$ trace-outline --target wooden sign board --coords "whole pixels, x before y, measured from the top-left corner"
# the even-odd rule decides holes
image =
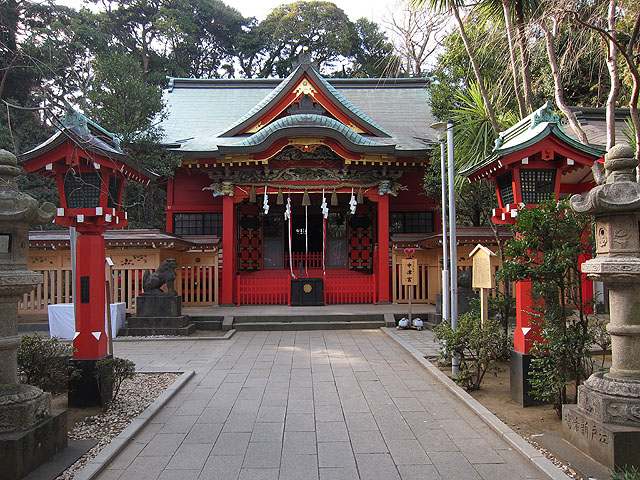
[[[418,274],[417,259],[413,258],[408,259],[402,259],[401,280],[402,285],[407,286],[418,286]]]
[[[472,258],[472,288],[484,288],[489,289],[494,288],[494,279],[493,270],[495,253],[481,245],[477,245],[469,256]]]

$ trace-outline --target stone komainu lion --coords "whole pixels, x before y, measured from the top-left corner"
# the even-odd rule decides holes
[[[175,259],[166,259],[153,274],[148,270],[144,273],[143,280],[143,286],[144,294],[151,295],[177,295],[174,285],[176,277],[175,269],[177,268],[178,264]],[[166,293],[160,289],[166,283],[168,291]]]

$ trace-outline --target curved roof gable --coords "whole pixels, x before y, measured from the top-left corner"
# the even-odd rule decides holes
[[[224,137],[247,133],[254,134],[273,122],[281,113],[304,95],[308,95],[351,130],[357,133],[369,134],[381,137],[391,137],[391,134],[361,111],[331,85],[308,63],[301,63],[296,69],[273,90],[249,111],[235,122],[224,132],[220,136]]]
[[[297,114],[278,119],[256,133],[235,143],[219,147],[224,151],[228,152],[240,148],[250,150],[254,147],[261,147],[268,146],[278,139],[287,136],[295,135],[296,130],[303,130],[305,135],[315,135],[332,138],[343,141],[356,151],[375,151],[381,153],[392,152],[395,146],[393,142],[380,143],[367,138],[355,132],[333,118],[316,114]]]
[[[586,145],[566,133],[562,127],[560,118],[553,110],[553,101],[547,101],[543,106],[529,115],[513,126],[501,133],[496,139],[494,148],[489,156],[480,162],[459,173],[467,177],[471,176],[508,155],[534,145],[550,135],[556,138],[561,142],[577,151],[596,158],[602,157],[606,151],[598,147],[591,145]]]

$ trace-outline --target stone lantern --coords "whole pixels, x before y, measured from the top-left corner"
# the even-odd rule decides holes
[[[66,446],[66,412],[57,412],[52,415],[50,410],[51,396],[35,386],[18,384],[16,352],[20,343],[17,325],[18,300],[43,280],[43,276],[27,269],[28,239],[29,226],[52,222],[56,207],[48,203],[39,208],[36,200],[18,190],[14,180],[21,172],[14,154],[0,149],[0,366],[0,464],[1,478],[12,479],[21,478]]]
[[[606,182],[595,187],[584,196],[578,195],[571,199],[571,207],[575,212],[595,215],[596,257],[582,264],[582,271],[593,279],[605,282],[609,290],[610,322],[607,328],[612,340],[612,365],[609,373],[596,372],[579,388],[578,405],[564,405],[563,410],[563,437],[592,457],[610,468],[632,465],[640,468],[640,298],[638,294],[640,287],[640,246],[638,218],[640,211],[640,186],[635,179],[638,162],[631,147],[627,145],[615,145],[605,157]]]

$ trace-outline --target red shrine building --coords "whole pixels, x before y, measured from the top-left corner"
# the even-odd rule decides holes
[[[310,279],[300,286],[317,304],[390,302],[390,235],[424,235],[437,231],[436,203],[423,194],[422,182],[435,134],[429,127],[432,122],[424,79],[326,79],[311,64],[302,62],[286,79],[207,80],[171,78],[165,97],[168,114],[162,124],[165,148],[181,157],[182,162],[167,186],[166,231],[179,236],[218,236],[221,240],[220,304],[296,304],[296,279]]]
[[[472,182],[482,179],[492,181],[495,185],[499,205],[493,209],[493,221],[498,224],[515,224],[519,209],[533,207],[550,199],[558,201],[575,194],[587,192],[595,186],[591,167],[595,162],[603,159],[605,152],[601,145],[586,145],[575,139],[564,130],[560,118],[553,110],[553,102],[549,102],[510,128],[501,133],[490,156],[460,173]],[[513,400],[525,406],[534,402],[529,395],[528,375],[533,342],[540,339],[540,326],[532,315],[534,302],[531,296],[531,281],[518,281],[515,286],[516,308],[516,327],[514,333],[514,348],[511,354],[511,395]],[[588,303],[594,296],[593,282],[583,275],[582,289],[583,297]],[[604,129],[589,124],[580,113],[581,122],[592,138],[603,140],[595,134]],[[591,124],[598,123],[592,119]]]

